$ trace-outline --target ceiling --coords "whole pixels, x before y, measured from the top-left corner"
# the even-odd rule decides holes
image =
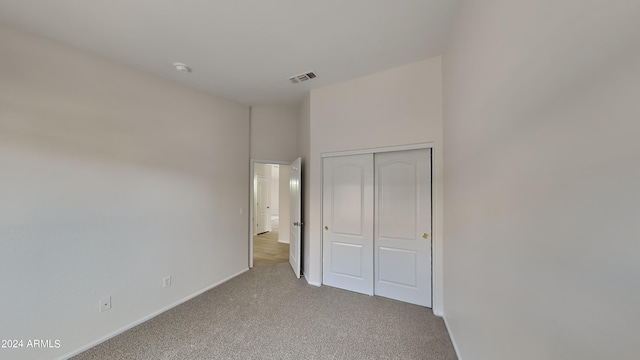
[[[458,8],[459,0],[165,0],[0,0],[0,23],[32,32],[166,78],[249,105],[298,102],[312,89],[359,77],[440,54]],[[287,78],[308,71],[314,71],[318,78],[293,85]],[[179,73],[171,66],[175,62],[182,62],[192,66],[192,73]]]

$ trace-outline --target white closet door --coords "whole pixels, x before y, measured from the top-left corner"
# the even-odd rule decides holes
[[[375,205],[375,294],[386,297],[424,306],[431,307],[431,158],[431,149],[415,150],[375,154]]]
[[[364,155],[344,156],[324,159],[323,184],[323,284],[366,294],[373,295],[373,157],[373,153]]]

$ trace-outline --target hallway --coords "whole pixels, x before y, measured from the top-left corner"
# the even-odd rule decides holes
[[[272,220],[271,231],[258,235],[254,236],[254,266],[258,266],[273,265],[281,263],[285,263],[289,261],[289,244],[278,242],[279,231],[278,220]]]

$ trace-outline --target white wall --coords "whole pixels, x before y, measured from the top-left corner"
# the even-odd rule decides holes
[[[270,105],[251,107],[251,158],[262,160],[285,161],[293,162],[298,156],[298,104],[291,105]]]
[[[309,269],[309,280],[313,283],[320,283],[322,274],[321,217],[322,166],[321,153],[329,152],[433,142],[434,210],[433,234],[434,242],[434,294],[441,294],[441,262],[442,234],[442,106],[441,57],[429,59],[339,84],[310,91],[310,155],[306,165],[310,170],[307,183],[310,190],[308,199],[309,209],[309,218],[305,220],[308,225],[309,235],[305,241],[305,257],[309,255],[309,262],[305,262],[305,269]],[[439,312],[441,300],[437,295],[434,299],[434,311]]]
[[[445,318],[462,360],[505,359],[637,359],[639,355],[640,313],[640,220],[640,141],[640,101],[640,1],[539,0],[535,1],[486,0],[466,2],[444,58],[445,114]]]
[[[290,219],[290,165],[279,165],[279,207],[279,232],[278,241],[284,243],[290,243],[290,233],[289,229]]]
[[[307,281],[310,282],[308,271],[310,260],[310,247],[309,243],[310,235],[310,187],[309,180],[310,168],[309,164],[310,154],[310,96],[307,96],[301,104],[299,108],[298,124],[299,136],[298,134],[299,144],[298,152],[302,162],[302,210],[301,208],[303,222],[302,233],[302,250],[303,262],[302,266],[304,275]]]
[[[270,205],[271,215],[279,215],[280,208],[279,206],[280,178],[279,180],[280,173],[278,165],[269,165],[271,172],[271,203]]]
[[[247,268],[247,213],[240,215],[239,208],[248,208],[249,107],[205,94],[37,37],[0,26],[0,261],[0,339],[60,339],[60,349],[1,349],[0,357],[16,359],[51,359],[66,355]],[[111,296],[113,309],[99,313],[99,298]],[[162,277],[172,275],[172,286],[162,289]]]

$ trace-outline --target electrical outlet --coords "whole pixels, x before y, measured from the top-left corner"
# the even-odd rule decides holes
[[[100,312],[103,312],[111,309],[111,298],[110,296],[100,300]]]
[[[171,286],[171,276],[168,276],[163,279],[163,287],[166,287]]]

